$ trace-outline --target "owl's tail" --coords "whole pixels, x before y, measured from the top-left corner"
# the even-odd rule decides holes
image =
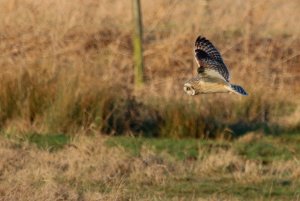
[[[229,88],[229,90],[239,95],[246,96],[249,94],[240,86],[238,85],[231,84]]]

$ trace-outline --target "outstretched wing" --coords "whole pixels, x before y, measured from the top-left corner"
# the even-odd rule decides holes
[[[225,64],[224,63],[220,53],[219,52],[213,45],[210,41],[203,37],[199,36],[196,40],[195,45],[195,58],[199,66],[200,70],[200,73],[205,72],[212,76],[217,76],[217,77],[221,76],[226,79],[225,80],[229,81],[229,72]]]

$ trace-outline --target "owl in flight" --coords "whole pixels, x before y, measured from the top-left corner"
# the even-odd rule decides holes
[[[198,65],[199,66],[197,70],[198,74],[194,77],[187,81],[184,85],[184,90],[187,94],[192,96],[194,95],[210,93],[221,93],[232,92],[244,96],[248,95],[247,93],[241,86],[232,84],[229,82],[230,78],[229,72],[219,52],[210,41],[203,37],[199,36],[196,40],[195,45],[195,58]]]

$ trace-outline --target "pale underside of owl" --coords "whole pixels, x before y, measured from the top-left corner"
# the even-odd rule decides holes
[[[230,78],[229,72],[219,52],[210,41],[203,37],[199,36],[196,40],[195,45],[195,58],[198,65],[197,75],[189,80],[184,84],[184,91],[189,95],[194,95],[212,93],[225,93],[232,92],[236,94],[245,96],[248,95],[247,93],[241,86],[232,84],[229,82]]]

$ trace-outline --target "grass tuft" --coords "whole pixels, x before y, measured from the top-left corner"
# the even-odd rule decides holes
[[[31,143],[36,144],[38,148],[45,150],[47,150],[51,152],[56,151],[63,148],[65,145],[69,144],[70,140],[70,137],[66,135],[62,134],[42,134],[34,133],[28,136],[28,141]]]

